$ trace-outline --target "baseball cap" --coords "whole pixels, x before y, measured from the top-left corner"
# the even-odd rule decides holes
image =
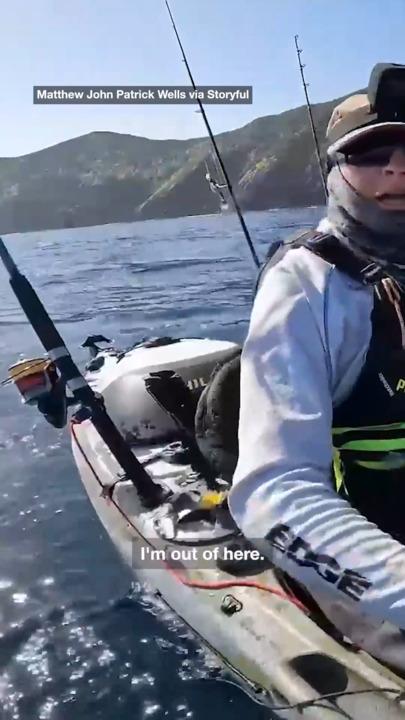
[[[327,129],[326,136],[329,144],[328,155],[347,147],[358,139],[377,132],[381,135],[388,133],[405,136],[405,65],[389,63],[378,63],[373,68],[370,75],[367,91],[350,96],[337,105],[333,111]]]
[[[336,106],[332,113],[327,129],[326,136],[329,143],[328,154],[339,151],[349,146],[360,138],[363,138],[378,131],[379,133],[392,132],[403,134],[405,140],[405,122],[397,121],[391,121],[379,122],[377,113],[373,111],[370,101],[367,94],[357,94],[347,98],[342,102]]]

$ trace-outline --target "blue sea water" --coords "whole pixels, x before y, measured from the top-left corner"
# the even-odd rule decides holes
[[[90,505],[72,461],[67,435],[48,426],[33,409],[22,405],[15,388],[8,386],[0,388],[0,720],[137,720],[232,719],[243,716],[255,720],[267,718],[269,713],[228,682],[215,659],[177,618],[161,606],[146,589],[137,585],[129,569],[123,566]],[[41,297],[78,364],[83,367],[87,354],[80,346],[88,334],[102,333],[124,348],[146,335],[163,335],[222,338],[242,342],[247,330],[256,271],[235,215],[193,217],[6,236],[8,248]],[[0,267],[0,380],[6,376],[8,366],[19,358],[40,356],[44,353],[10,289],[5,271]],[[302,227],[313,227],[322,215],[322,208],[246,213],[246,221],[261,259],[270,244]]]

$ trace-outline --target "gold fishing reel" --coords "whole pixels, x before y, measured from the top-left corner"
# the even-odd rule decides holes
[[[24,403],[37,403],[40,398],[49,395],[53,390],[58,379],[58,374],[55,364],[50,360],[46,358],[34,358],[20,361],[9,367],[8,371],[9,375],[8,381],[13,383],[21,393]]]

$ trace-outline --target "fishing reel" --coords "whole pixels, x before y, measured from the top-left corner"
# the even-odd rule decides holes
[[[49,423],[56,428],[63,428],[67,421],[67,408],[74,401],[66,396],[66,385],[61,378],[53,361],[46,358],[32,358],[34,359],[23,360],[9,367],[9,381],[15,385],[20,393],[24,404],[35,405]]]

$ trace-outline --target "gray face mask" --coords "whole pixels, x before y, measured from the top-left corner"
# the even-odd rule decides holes
[[[374,200],[365,199],[350,186],[343,176],[340,167],[336,163],[329,173],[327,183],[329,195],[328,208],[328,219],[331,226],[331,232],[357,256],[364,260],[366,264],[375,264],[383,269],[385,274],[405,286],[405,211],[383,211]]]

